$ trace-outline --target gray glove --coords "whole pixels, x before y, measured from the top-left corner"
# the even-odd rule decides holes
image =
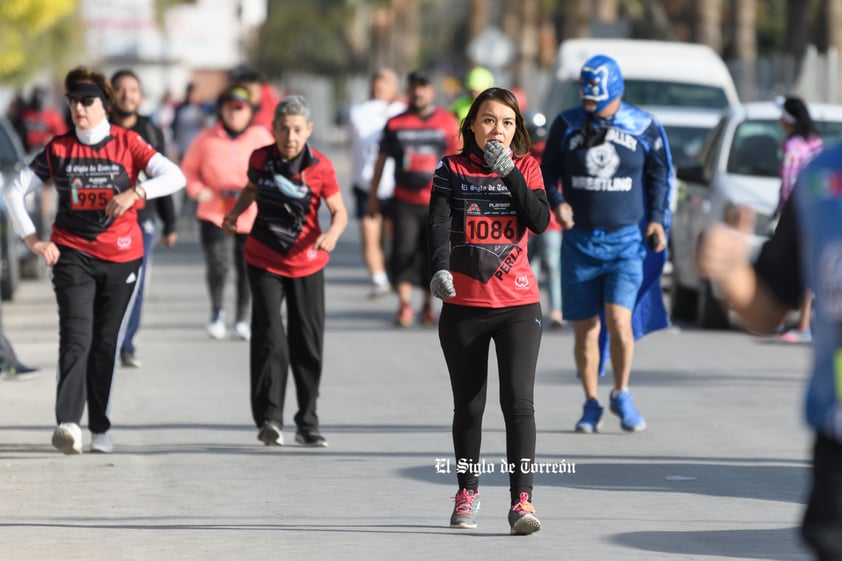
[[[497,173],[502,177],[506,177],[515,167],[507,149],[498,141],[487,141],[484,151],[484,160],[491,170]]]
[[[443,300],[445,299],[454,297],[456,293],[453,282],[453,278],[451,272],[447,270],[438,270],[433,276],[430,283],[430,288],[432,295]]]

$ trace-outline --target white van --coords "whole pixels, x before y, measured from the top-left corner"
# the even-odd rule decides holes
[[[622,73],[625,86],[623,101],[652,112],[666,128],[675,167],[693,164],[707,133],[717,124],[723,110],[739,105],[739,98],[732,78],[722,58],[707,45],[688,43],[646,40],[604,39],[570,39],[560,43],[557,67],[542,109],[550,121],[561,111],[580,104],[579,76],[583,63],[594,55],[603,54],[616,60]]]

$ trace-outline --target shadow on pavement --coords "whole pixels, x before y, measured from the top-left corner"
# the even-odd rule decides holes
[[[806,551],[794,550],[793,542],[797,543],[799,528],[787,528],[771,529],[722,530],[716,531],[676,531],[631,532],[617,535],[610,540],[619,545],[638,550],[667,553],[684,556],[723,555],[730,557],[752,559],[765,559],[771,561],[804,561],[808,559]]]
[[[630,462],[621,458],[612,463],[585,463],[578,458],[556,459],[549,457],[539,457],[536,462],[543,465],[564,465],[565,473],[535,473],[535,487],[562,487],[613,492],[677,493],[706,496],[777,501],[799,504],[804,500],[805,490],[793,483],[809,480],[809,465],[741,465],[733,463],[732,459],[722,460],[723,463],[682,461],[648,462]],[[433,465],[408,468],[401,473],[407,478],[451,484],[456,475],[456,465],[451,461],[449,473],[437,474]],[[503,455],[490,453],[484,459],[494,472],[482,471],[481,476],[482,486],[509,486],[508,474],[500,471]],[[571,464],[575,464],[575,473],[569,473]],[[449,478],[440,475],[454,476]]]

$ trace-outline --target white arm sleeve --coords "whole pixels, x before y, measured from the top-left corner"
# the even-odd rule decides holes
[[[35,174],[30,167],[26,167],[21,170],[11,182],[7,185],[3,194],[3,198],[15,229],[20,236],[24,238],[36,232],[36,227],[28,213],[26,208],[24,199],[28,194],[41,187],[43,183]]]
[[[173,193],[183,188],[186,184],[186,180],[180,168],[174,163],[160,153],[156,153],[150,160],[145,170],[146,175],[150,178],[140,184],[146,192],[146,198],[151,199],[168,195]]]

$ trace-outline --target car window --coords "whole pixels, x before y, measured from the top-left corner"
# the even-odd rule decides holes
[[[707,128],[684,126],[664,126],[667,136],[674,166],[678,168],[690,166],[697,162],[699,157],[706,137],[710,130]]]
[[[783,139],[783,131],[777,120],[754,120],[741,122],[735,130],[727,165],[727,172],[737,174],[751,175],[765,177],[778,177],[780,166],[780,146]]]
[[[725,92],[720,88],[710,86],[673,82],[626,80],[625,85],[624,100],[628,103],[635,105],[663,106],[674,107],[697,107],[715,109],[724,109],[728,107],[728,102]]]
[[[777,119],[744,121],[736,129],[727,168],[728,172],[732,173],[774,177],[779,177],[781,158],[780,147],[784,139],[784,133]],[[816,121],[816,127],[826,146],[842,140],[842,122],[830,121]]]
[[[819,134],[823,140],[825,147],[842,141],[842,122],[817,121],[816,124]]]
[[[692,107],[697,108],[724,109],[728,107],[728,100],[724,91],[719,87],[685,83],[645,80],[625,79],[623,99],[627,103],[638,106]],[[578,81],[571,81],[565,93],[563,109],[581,104],[579,86]]]
[[[717,155],[720,153],[727,124],[727,120],[724,117],[711,131],[707,137],[699,155],[699,160],[703,167],[705,175],[709,177],[715,170],[717,162]]]

